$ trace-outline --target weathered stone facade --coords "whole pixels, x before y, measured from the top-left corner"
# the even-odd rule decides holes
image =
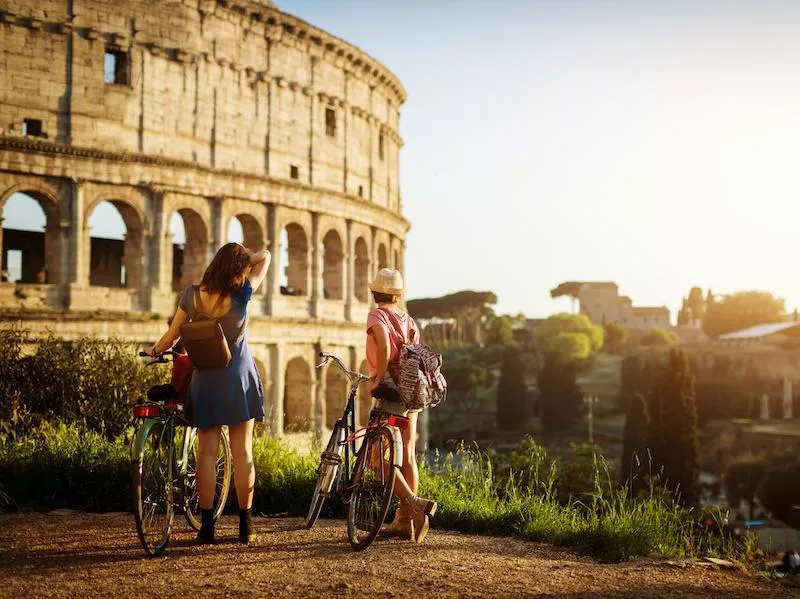
[[[333,372],[314,372],[315,354],[321,349],[339,354],[353,367],[364,368],[364,321],[370,305],[366,285],[371,273],[384,264],[403,270],[404,241],[409,225],[402,215],[398,182],[399,110],[406,93],[393,75],[364,52],[331,35],[282,12],[269,2],[248,0],[0,0],[0,211],[13,193],[22,192],[39,201],[48,220],[43,238],[47,284],[0,284],[0,308],[4,320],[21,320],[28,329],[73,338],[85,335],[113,335],[152,343],[162,332],[182,287],[197,280],[214,251],[225,242],[228,223],[238,217],[248,248],[270,248],[273,260],[266,284],[252,301],[248,337],[263,373],[271,433],[278,435],[295,430],[321,431],[344,404],[344,381]],[[108,200],[119,210],[127,229],[121,259],[126,271],[124,286],[93,286],[91,248],[88,221],[95,207]],[[179,267],[175,265],[169,223],[176,212],[182,217],[187,237]],[[288,240],[288,264],[281,263],[280,241],[283,230]],[[283,272],[289,284],[280,286]]]

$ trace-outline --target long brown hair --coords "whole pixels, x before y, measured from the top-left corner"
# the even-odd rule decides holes
[[[203,275],[201,285],[206,292],[227,295],[240,290],[244,284],[246,268],[250,265],[250,251],[237,243],[227,243],[219,249]]]

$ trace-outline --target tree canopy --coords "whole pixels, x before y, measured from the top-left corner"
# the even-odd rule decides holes
[[[603,347],[604,335],[603,328],[598,325],[594,325],[586,315],[582,314],[573,315],[566,313],[559,313],[549,317],[537,327],[535,335],[538,348],[547,356],[562,362],[572,362],[586,360],[594,356]]]
[[[712,303],[706,305],[706,312],[703,321],[703,332],[711,338],[716,338],[721,335],[761,324],[775,323],[784,321],[785,307],[784,299],[776,298],[770,293],[763,291],[746,291],[723,296]]]
[[[577,300],[580,290],[585,283],[572,281],[562,283],[550,291],[551,298],[556,298],[564,296],[569,296]]]
[[[488,312],[488,306],[497,303],[497,296],[492,292],[486,291],[480,292],[465,290],[436,298],[427,298],[408,300],[407,305],[409,313],[416,319],[445,318],[458,318],[466,312],[479,311],[482,316]]]
[[[654,327],[641,338],[640,343],[647,346],[670,346],[676,344],[676,339],[673,334],[659,327]]]

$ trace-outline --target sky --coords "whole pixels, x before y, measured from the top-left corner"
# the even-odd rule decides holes
[[[800,3],[789,0],[717,1],[439,0],[395,2],[368,0],[279,0],[278,7],[362,48],[398,75],[409,95],[401,111],[401,190],[405,214],[413,226],[407,239],[406,276],[410,297],[431,297],[464,289],[491,290],[499,296],[497,311],[539,317],[570,308],[568,299],[551,300],[549,290],[565,280],[613,280],[638,305],[667,305],[674,314],[691,286],[711,287],[716,294],[762,288],[786,299],[788,309],[800,305],[800,277],[792,276],[800,249],[797,233],[800,211]]]

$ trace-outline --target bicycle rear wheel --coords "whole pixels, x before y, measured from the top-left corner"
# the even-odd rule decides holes
[[[334,428],[325,450],[321,455],[320,464],[317,470],[318,474],[305,524],[307,529],[311,529],[318,519],[325,500],[329,495],[335,482],[341,460],[342,447],[339,443],[344,428],[338,423]]]
[[[350,497],[347,522],[349,541],[354,550],[360,551],[366,549],[372,542],[378,533],[385,519],[391,503],[395,474],[394,459],[395,449],[393,437],[387,427],[379,427],[366,437],[358,453],[350,488]]]
[[[139,453],[139,459],[132,464],[132,477],[134,500],[134,515],[139,539],[146,553],[151,556],[160,555],[168,544],[173,517],[173,491],[169,473],[170,447],[171,440],[168,438],[167,429],[161,422],[152,425],[143,441]]]
[[[186,510],[185,515],[187,521],[192,528],[199,531],[201,526],[201,518],[199,500],[199,494],[197,489],[196,478],[198,447],[197,432],[195,428],[187,427],[186,434],[190,436],[188,445],[187,468],[185,479]],[[228,495],[230,486],[232,457],[227,429],[223,428],[221,435],[216,464],[216,478],[214,504],[215,508],[214,515],[215,520],[219,518],[224,510]]]

